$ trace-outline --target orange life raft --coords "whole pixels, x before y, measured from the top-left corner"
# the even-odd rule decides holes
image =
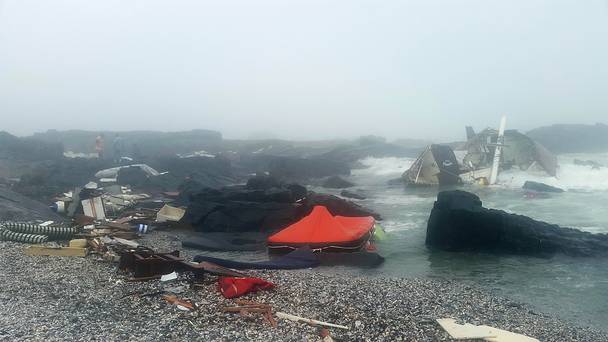
[[[268,238],[268,246],[270,251],[279,252],[287,252],[303,246],[308,246],[312,249],[333,252],[352,252],[361,250],[366,246],[372,235],[375,222],[374,218],[370,216],[364,217],[355,217],[333,216],[325,206],[315,206],[310,214],[299,221],[289,226],[273,235]]]

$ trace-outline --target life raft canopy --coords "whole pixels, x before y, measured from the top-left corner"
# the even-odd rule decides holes
[[[313,249],[341,251],[355,251],[363,248],[372,235],[375,222],[374,218],[370,216],[362,217],[355,217],[333,216],[325,206],[315,206],[310,214],[299,221],[289,226],[268,238],[268,246],[270,250],[277,249],[291,250],[303,246],[309,246]]]

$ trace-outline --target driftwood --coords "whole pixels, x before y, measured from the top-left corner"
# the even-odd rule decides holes
[[[263,316],[270,325],[277,328],[277,323],[272,314],[272,308],[270,305],[251,301],[241,300],[237,300],[236,302],[238,306],[232,307],[223,307],[221,308],[223,312],[236,313],[243,317],[247,317],[251,313],[258,313],[263,315]]]
[[[349,330],[349,327],[321,321],[305,318],[285,313],[281,312],[276,312],[276,316],[280,318],[286,319],[298,322],[302,322],[307,323],[314,326],[323,326]]]

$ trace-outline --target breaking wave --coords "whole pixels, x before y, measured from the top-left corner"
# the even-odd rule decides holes
[[[509,170],[502,171],[499,176],[499,186],[510,188],[521,188],[526,181],[537,181],[568,190],[583,191],[608,191],[608,153],[599,153],[595,154],[566,154],[558,156],[559,166],[556,178],[542,173],[533,171]],[[359,161],[367,168],[353,170],[352,175],[363,183],[371,183],[373,178],[379,181],[398,177],[412,165],[414,158],[399,158],[395,157],[379,158],[368,157]],[[592,160],[606,166],[599,169],[593,169],[589,166],[575,165],[573,159]]]
[[[395,157],[377,158],[370,157],[359,160],[359,162],[367,168],[361,169],[353,170],[353,176],[390,176],[394,178],[399,176],[411,166],[415,159],[411,158],[401,158]]]
[[[559,156],[559,167],[557,173],[557,177],[552,177],[535,173],[516,170],[508,170],[501,173],[499,177],[499,183],[505,186],[515,188],[521,188],[526,180],[541,182],[568,190],[589,191],[608,191],[608,167],[602,167],[599,169],[594,169],[589,166],[578,165],[574,164],[574,159],[593,160],[605,165],[608,160],[608,154],[565,154]]]

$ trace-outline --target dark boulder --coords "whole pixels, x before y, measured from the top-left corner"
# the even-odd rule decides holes
[[[308,208],[307,215],[315,205],[321,205],[327,207],[329,211],[332,215],[360,217],[365,216],[371,216],[378,220],[382,220],[381,215],[371,210],[350,201],[345,200],[333,195],[316,193],[311,191],[304,202]]]
[[[73,189],[77,186],[81,186],[94,178],[94,174],[98,171],[112,166],[109,162],[97,159],[71,158],[61,158],[59,159],[31,163],[28,170],[23,170],[20,180],[15,186],[13,190],[31,198],[42,200],[49,200],[62,193]]]
[[[241,188],[232,188],[219,191],[211,189],[204,190],[190,198],[190,202],[184,219],[192,224],[197,231],[210,232],[272,232],[292,223],[295,218],[303,217],[304,208],[291,200],[293,195],[289,190],[279,191],[252,191]]]
[[[399,178],[391,179],[387,181],[387,185],[392,186],[403,186],[403,180],[400,176]]]
[[[540,192],[548,192],[559,193],[564,192],[564,190],[560,188],[554,187],[543,183],[531,181],[526,181],[523,186],[523,189],[535,191]]]
[[[63,158],[63,145],[60,143],[50,143],[31,138],[20,138],[12,135],[4,131],[0,131],[0,159],[7,159],[27,161],[39,161]]]
[[[260,174],[266,173],[275,178],[285,182],[298,182],[338,175],[350,175],[350,166],[346,163],[325,158],[314,157],[304,158],[263,155],[252,154],[247,156],[242,156],[236,165],[241,169]]]
[[[52,220],[58,222],[64,221],[61,217],[52,211],[49,206],[21,195],[2,186],[0,186],[0,221],[23,221],[44,220],[42,221]]]
[[[279,188],[275,186],[258,189],[252,189],[244,185],[226,187],[219,189],[203,188],[193,183],[189,183],[195,192],[185,188],[180,195],[179,204],[189,206],[183,219],[192,225],[197,231],[206,232],[256,232],[271,233],[292,224],[311,212],[314,205],[325,205],[332,214],[347,216],[373,216],[380,220],[379,215],[358,205],[335,196],[306,192],[306,188],[296,184],[281,184]],[[266,184],[273,185],[270,181]]]
[[[499,210],[484,208],[478,196],[464,191],[456,190],[439,192],[430,216],[427,227],[426,244],[431,247],[449,251],[481,251],[512,254],[531,255],[543,256],[558,253],[575,256],[594,256],[608,253],[608,234],[594,234],[570,228],[563,228],[556,225],[534,220],[528,217],[509,213]]]
[[[137,189],[148,188],[151,184],[148,174],[139,167],[135,166],[120,168],[117,174],[117,183],[121,185],[129,185]]]
[[[589,166],[593,169],[599,169],[603,167],[603,165],[595,161],[591,160],[586,160],[574,159],[573,163],[576,165],[583,166]]]
[[[421,152],[422,148],[408,148],[380,141],[371,141],[365,137],[357,144],[353,144],[338,146],[332,150],[321,155],[322,158],[336,162],[346,163],[351,165],[361,159],[369,157],[381,158],[386,157],[415,157]]]
[[[246,187],[249,189],[266,189],[276,187],[281,187],[281,182],[277,179],[268,175],[257,175],[247,180]]]
[[[366,196],[359,191],[356,191],[342,190],[340,194],[342,197],[351,198],[355,199],[362,200],[366,199]]]
[[[161,172],[168,172],[151,178],[152,183],[156,189],[164,191],[176,191],[185,180],[191,180],[200,184],[205,187],[215,188],[219,188],[237,183],[244,180],[236,174],[234,169],[230,160],[220,157],[193,157],[189,158],[169,157],[158,157],[158,158],[146,160],[146,163]]]
[[[554,153],[570,153],[593,152],[603,152],[608,151],[608,125],[598,123],[594,125],[574,124],[560,124],[537,128],[528,132],[527,135],[547,148]]]
[[[344,179],[338,176],[332,176],[328,178],[323,182],[322,186],[326,188],[332,188],[337,189],[348,188],[354,186],[355,184]]]

